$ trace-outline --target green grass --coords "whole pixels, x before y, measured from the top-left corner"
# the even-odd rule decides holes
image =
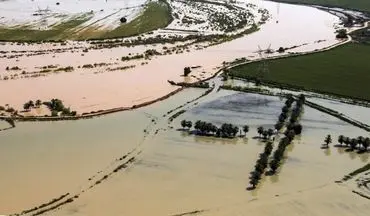
[[[69,30],[85,22],[91,18],[88,16],[82,16],[75,19],[64,22],[54,26],[54,27],[49,30],[36,30],[28,29],[25,26],[13,28],[0,28],[0,40],[5,41],[35,41],[56,40],[60,40],[65,39],[64,35],[69,32]]]
[[[136,35],[146,32],[149,32],[157,29],[166,27],[172,20],[171,9],[168,4],[164,1],[157,2],[150,2],[146,7],[143,13],[132,21],[102,35],[100,38],[111,38],[124,37]]]
[[[172,20],[171,9],[165,0],[159,0],[161,1],[148,3],[141,15],[140,15],[129,23],[120,25],[119,27],[111,31],[101,30],[94,28],[88,28],[79,32],[76,27],[89,20],[92,16],[82,16],[57,25],[48,30],[34,30],[27,28],[29,26],[21,26],[13,28],[4,28],[0,27],[0,41],[37,41],[58,40],[75,39],[80,40],[93,39],[100,39],[124,37],[132,36],[166,27]]]
[[[265,75],[262,81],[268,82],[280,85],[289,85],[293,87],[309,90],[354,98],[370,101],[370,88],[368,88],[370,81],[370,45],[350,43],[346,45],[324,52],[294,57],[272,60],[268,62],[269,73]],[[252,79],[258,78],[260,63],[256,63],[246,64],[230,69],[231,74],[237,77]]]
[[[326,6],[332,6],[346,8],[358,10],[363,11],[370,12],[370,0],[274,0],[272,1],[291,3],[310,4],[314,4]]]

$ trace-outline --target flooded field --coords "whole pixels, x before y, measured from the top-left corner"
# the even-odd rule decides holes
[[[90,45],[85,42],[72,43],[68,42],[64,48],[71,48],[71,50],[60,52],[51,44],[33,44],[25,47],[26,53],[16,53],[24,55],[14,58],[8,58],[14,50],[23,51],[23,46],[7,43],[0,46],[11,53],[0,59],[0,63],[3,67],[0,72],[2,78],[0,88],[0,103],[7,103],[20,111],[26,101],[39,99],[43,101],[58,97],[74,110],[80,113],[119,107],[129,107],[135,104],[152,100],[168,93],[176,89],[165,82],[168,80],[192,82],[212,76],[217,71],[224,61],[232,61],[238,58],[258,59],[258,45],[263,49],[267,49],[271,43],[271,49],[277,50],[281,47],[287,47],[298,46],[290,52],[306,52],[329,47],[342,42],[335,39],[335,33],[340,21],[338,17],[312,7],[283,4],[280,4],[280,13],[276,12],[277,3],[266,1],[254,1],[259,7],[268,9],[272,18],[260,27],[259,31],[228,42],[206,48],[198,49],[189,46],[189,52],[185,51],[176,54],[155,56],[149,60],[142,60],[126,62],[121,61],[121,57],[131,54],[139,54],[147,50],[152,49],[162,52],[164,46],[171,47],[177,45],[152,45],[127,48],[123,47],[89,49]],[[22,72],[31,73],[47,65],[56,65],[60,67],[73,67],[73,72],[50,73],[45,76],[23,78]],[[183,69],[188,66],[202,66],[192,72],[193,77],[186,79],[182,77]],[[19,67],[18,78],[10,79],[9,77],[14,71],[4,69],[8,67]],[[104,63],[108,66],[93,68],[83,68],[84,64]],[[132,66],[136,67],[125,70],[106,72],[108,67],[113,68]],[[41,55],[27,55],[41,49],[52,49]],[[13,97],[7,97],[10,89],[14,92],[23,92]],[[9,80],[4,80],[4,76],[8,76]],[[276,52],[272,55],[281,55]],[[28,90],[24,91],[26,85]],[[89,48],[88,52],[83,51]]]
[[[255,169],[256,162],[265,148],[267,142],[258,136],[258,127],[274,128],[287,98],[218,89],[223,84],[250,86],[254,85],[235,80],[222,81],[220,75],[208,80],[210,88],[186,88],[171,97],[140,108],[79,121],[33,122],[16,122],[16,127],[12,128],[4,121],[0,121],[0,167],[1,172],[0,197],[0,215],[99,216],[103,215],[168,216],[203,215],[221,216],[254,215],[313,215],[317,216],[338,215],[352,215],[367,216],[370,205],[367,199],[351,191],[358,189],[357,177],[347,182],[339,182],[344,176],[369,163],[370,153],[337,146],[339,134],[353,138],[368,137],[369,133],[335,117],[303,105],[303,115],[298,119],[303,128],[301,135],[297,135],[284,153],[280,166],[275,175],[268,175],[264,172],[258,186],[253,190],[248,190],[250,173]],[[155,45],[100,47],[86,41],[74,42],[68,41],[64,45],[51,43],[25,45],[5,42],[0,44],[1,53],[0,60],[0,104],[21,110],[25,102],[40,99],[45,102],[55,97],[63,100],[65,106],[80,113],[120,107],[129,107],[156,99],[180,88],[169,84],[168,80],[179,82],[193,82],[211,77],[219,71],[224,62],[230,62],[238,58],[259,59],[258,46],[263,49],[296,46],[291,52],[303,53],[328,48],[344,43],[335,38],[335,30],[341,25],[338,17],[316,8],[255,0],[238,2],[237,4],[253,3],[268,10],[272,17],[256,32],[221,44],[209,46],[190,45],[179,53],[163,54],[168,49],[191,42]],[[240,127],[250,126],[246,136],[237,136],[233,138],[221,138],[197,135],[181,128],[181,120],[193,121],[203,120],[219,127],[226,122]],[[307,100],[337,111],[364,123],[370,123],[368,115],[370,108],[346,104],[334,100],[320,99],[318,94],[304,92],[307,96]],[[52,69],[72,66],[73,70],[32,77],[23,76],[49,65]],[[148,50],[162,52],[149,58],[129,59]],[[270,140],[273,144],[273,151],[277,151],[279,142],[285,135],[279,133]],[[330,148],[323,148],[324,140],[329,133],[333,138]],[[190,77],[183,77],[184,68],[194,66]],[[362,191],[367,190],[366,176],[361,174]],[[287,90],[269,89],[273,92],[294,93]],[[268,56],[281,55],[276,51]],[[182,2],[176,5],[181,8]]]
[[[278,196],[285,200],[295,196],[300,191],[309,191],[324,187],[328,194],[345,193],[343,188],[338,192],[334,181],[340,179],[346,174],[368,162],[369,153],[359,155],[354,152],[345,152],[342,148],[319,149],[328,132],[334,137],[341,134],[352,136],[367,135],[363,131],[335,118],[306,107],[302,118],[303,132],[288,149],[284,163],[277,176],[264,177],[257,190],[250,192],[246,191],[249,175],[259,154],[263,151],[264,143],[255,138],[258,126],[272,127],[276,121],[284,102],[281,98],[228,91],[215,92],[189,105],[190,109],[170,123],[162,116],[175,107],[201,95],[205,90],[188,89],[162,102],[133,111],[120,113],[90,120],[43,123],[19,123],[16,128],[0,134],[1,143],[0,157],[2,161],[0,167],[3,173],[1,188],[2,193],[0,205],[1,213],[9,214],[31,208],[68,192],[81,191],[89,184],[89,178],[100,173],[104,174],[116,163],[116,159],[136,148],[135,162],[126,170],[115,173],[102,183],[80,195],[78,199],[56,211],[51,211],[49,215],[99,215],[104,214],[115,215],[124,214],[147,215],[149,212],[154,215],[174,215],[186,212],[199,211],[224,215],[222,212],[231,209],[246,212],[251,201],[251,208],[256,208],[254,202],[264,203]],[[246,138],[225,139],[195,136],[178,130],[181,119],[209,121],[217,125],[224,123],[231,123],[241,126],[247,124],[251,127]]]

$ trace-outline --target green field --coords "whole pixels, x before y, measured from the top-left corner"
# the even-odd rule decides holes
[[[370,0],[273,0],[273,1],[289,3],[309,4],[314,4],[326,6],[330,6],[346,8],[358,10],[363,11],[370,12]]]
[[[89,20],[91,16],[85,15],[62,23],[55,26],[49,30],[37,30],[27,29],[27,26],[21,26],[13,28],[0,28],[0,41],[37,41],[58,40],[75,39],[80,40],[93,39],[102,39],[124,37],[132,36],[166,27],[172,20],[171,9],[167,3],[163,0],[160,1],[148,3],[141,15],[140,15],[130,22],[126,24],[123,24],[117,28],[111,31],[106,31],[93,28],[89,28],[81,30],[78,30],[78,26]]]
[[[352,43],[324,52],[294,57],[272,60],[268,62],[269,71],[264,77],[262,81],[280,85],[288,85],[292,87],[303,89],[355,98],[370,101],[370,88],[368,88],[370,81],[370,45]],[[247,64],[233,68],[230,71],[233,76],[250,79],[258,78],[259,73],[260,63],[255,63]]]
[[[27,29],[27,27],[21,26],[23,27],[9,28],[0,28],[0,40],[5,41],[33,41],[54,40],[58,40],[63,39],[68,32],[70,33],[69,30],[76,27],[81,24],[87,21],[90,17],[85,16],[81,17],[78,17],[75,19],[56,25],[52,29],[43,31],[39,30]]]
[[[165,27],[172,22],[171,9],[168,4],[163,2],[156,3],[158,2],[150,2],[147,6],[142,15],[136,18],[132,21],[113,30],[114,31],[107,32],[100,37],[106,38],[110,38],[123,37],[135,35],[145,32],[149,32],[157,29]]]

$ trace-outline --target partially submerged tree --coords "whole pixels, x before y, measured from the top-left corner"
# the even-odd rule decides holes
[[[249,127],[250,126],[246,125],[244,126],[243,127],[243,131],[245,134],[245,136],[248,131],[249,133]]]
[[[324,141],[326,145],[327,148],[331,142],[332,144],[332,139],[330,134],[328,134],[325,139]]]
[[[261,136],[264,130],[265,129],[261,126],[257,128],[257,133],[258,131],[259,136]]]

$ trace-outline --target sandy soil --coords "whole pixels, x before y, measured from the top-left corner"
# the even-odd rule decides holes
[[[267,48],[270,43],[273,49],[277,49],[281,46],[286,47],[308,43],[291,51],[302,52],[323,48],[339,42],[335,38],[334,28],[339,23],[339,19],[332,15],[314,8],[281,4],[279,15],[276,11],[276,3],[270,2],[263,2],[262,6],[270,10],[272,16],[280,18],[277,24],[274,19],[262,26],[260,31],[236,40],[202,50],[198,50],[175,55],[158,56],[144,65],[139,64],[134,68],[129,70],[95,74],[95,70],[78,69],[77,67],[83,65],[103,62],[123,66],[129,64],[119,61],[121,57],[131,53],[137,53],[144,49],[141,45],[136,52],[134,48],[116,48],[90,51],[86,53],[61,53],[47,54],[40,56],[20,57],[11,59],[1,58],[0,64],[8,66],[19,66],[23,70],[32,71],[36,67],[48,65],[60,65],[60,67],[73,66],[75,71],[68,73],[60,73],[49,76],[29,79],[3,80],[0,89],[0,103],[9,103],[19,110],[26,101],[33,99],[49,100],[53,98],[59,98],[68,106],[80,113],[100,110],[109,108],[129,106],[154,99],[164,95],[176,89],[167,83],[167,80],[182,81],[193,81],[198,80],[192,78],[188,80],[181,77],[184,67],[201,65],[203,69],[193,73],[196,78],[205,78],[211,76],[217,71],[217,67],[221,66],[223,61],[231,61],[236,58],[245,57],[253,59],[257,58],[258,43],[262,48]],[[7,97],[9,91],[21,93],[11,98]],[[3,67],[0,73],[4,75],[8,72]],[[40,45],[32,45],[35,49],[39,49]],[[155,47],[148,46],[143,50],[152,48],[159,49]],[[318,40],[324,41],[317,44]],[[31,49],[28,45],[27,49]]]

